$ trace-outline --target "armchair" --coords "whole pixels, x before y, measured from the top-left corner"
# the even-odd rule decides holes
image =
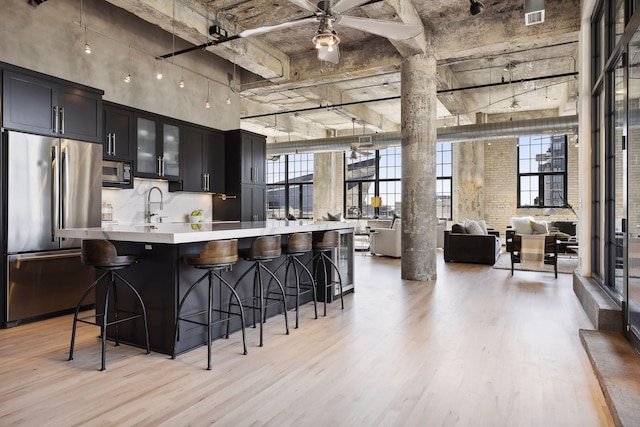
[[[554,270],[555,278],[557,278],[558,243],[555,235],[545,235],[543,263],[554,266]],[[511,236],[507,238],[507,244],[511,250],[511,274],[513,277],[514,267],[514,263],[521,263],[521,256],[522,236],[511,232]]]
[[[393,257],[401,257],[401,220],[397,219],[394,223],[393,228],[371,228],[370,233],[370,252],[374,254]]]

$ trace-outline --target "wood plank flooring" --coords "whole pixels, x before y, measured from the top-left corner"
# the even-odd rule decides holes
[[[301,308],[300,328],[285,336],[281,316],[269,320],[265,329],[265,347],[258,348],[258,329],[247,328],[249,355],[242,355],[241,334],[213,342],[213,371],[206,371],[206,347],[196,349],[173,360],[162,354],[145,355],[143,350],[125,345],[107,348],[107,370],[99,373],[100,347],[95,326],[79,325],[75,361],[67,361],[72,317],[67,316],[0,331],[0,425],[51,426],[125,426],[129,425],[172,426],[260,426],[609,426],[614,424],[578,335],[578,328],[593,329],[572,291],[572,275],[528,272],[511,273],[486,266],[444,263],[439,252],[438,279],[434,282],[401,281],[399,260],[356,255],[356,292],[346,297],[344,312],[335,304],[329,305],[328,316],[314,321],[312,305]]]

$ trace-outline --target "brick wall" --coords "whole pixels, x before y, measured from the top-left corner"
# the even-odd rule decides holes
[[[492,141],[484,141],[484,213],[485,219],[489,225],[498,230],[504,235],[506,228],[510,223],[511,217],[530,215],[540,219],[549,221],[556,220],[577,220],[576,216],[567,209],[557,209],[556,214],[549,216],[543,216],[543,210],[536,208],[517,208],[517,139],[501,139]],[[571,141],[568,142],[567,187],[568,202],[578,211],[579,196],[578,191],[578,150]]]

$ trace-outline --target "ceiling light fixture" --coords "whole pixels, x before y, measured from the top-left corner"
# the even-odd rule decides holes
[[[128,63],[128,73],[124,78],[124,82],[129,83],[130,83],[132,79],[131,70],[131,45],[129,44]]]
[[[230,73],[229,72],[227,76],[228,78],[228,95],[226,100],[226,104],[229,105],[231,104],[231,97],[230,99],[231,91],[231,82],[233,81],[234,75],[233,75]],[[235,68],[235,64],[234,62],[234,66]],[[234,69],[234,73],[235,75],[235,71]]]
[[[92,50],[91,51],[91,46],[88,44],[87,39],[87,28],[85,24],[85,37],[84,52],[87,54],[91,54]]]
[[[205,108],[210,108],[209,96],[210,94],[210,82],[208,78],[207,79],[207,97],[205,103]]]
[[[510,60],[505,64],[503,70],[507,72],[511,72],[516,69],[516,63]]]
[[[337,34],[332,25],[332,21],[328,19],[323,19],[321,22],[316,34],[312,39],[316,49],[320,49],[323,47],[328,47],[328,51],[332,52],[334,47],[340,43],[340,39]]]
[[[160,80],[163,78],[163,65],[164,59],[161,59],[160,62],[160,69],[156,76],[157,79]]]
[[[185,83],[183,78],[184,72],[184,67],[182,67],[181,70],[181,79],[178,85],[180,88],[184,88],[185,87]]]
[[[470,0],[470,14],[472,15],[476,15],[480,13],[485,7],[485,5],[481,2],[477,0]]]

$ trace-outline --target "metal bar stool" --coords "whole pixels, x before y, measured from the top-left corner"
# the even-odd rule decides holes
[[[328,291],[335,284],[339,285],[341,304],[341,308],[344,309],[343,290],[341,275],[336,263],[332,260],[331,255],[332,250],[339,247],[339,243],[340,235],[338,231],[332,230],[324,233],[321,241],[317,241],[313,242],[313,249],[315,253],[311,261],[313,267],[314,277],[318,278],[319,269],[321,268],[323,285],[317,284],[324,287],[324,317],[326,315],[328,295]],[[330,278],[330,271],[327,267],[332,267],[338,278],[337,282]]]
[[[297,330],[299,323],[299,304],[300,296],[310,292],[313,294],[313,299],[315,318],[318,319],[317,309],[316,285],[312,273],[304,263],[298,258],[312,250],[312,232],[305,232],[303,233],[294,233],[288,236],[287,244],[282,247],[282,251],[286,254],[286,258],[278,267],[274,272],[276,276],[280,270],[284,267],[284,287],[286,296],[294,296],[296,300],[296,323],[295,327]],[[269,299],[272,292],[270,289],[273,278],[268,283],[266,298]],[[306,282],[301,282],[302,274],[306,273],[310,281]],[[290,283],[290,269],[293,273],[294,283]]]
[[[119,336],[118,325],[123,322],[143,317],[146,341],[146,354],[150,353],[146,308],[140,295],[134,287],[116,271],[130,266],[138,262],[139,257],[132,255],[118,255],[115,246],[107,240],[82,240],[81,262],[86,265],[90,265],[97,269],[105,270],[89,287],[81,297],[75,309],[69,355],[68,360],[73,360],[73,355],[77,322],[85,323],[100,326],[102,342],[102,354],[101,371],[105,370],[107,326],[115,325],[115,345],[119,346]],[[105,276],[107,276],[107,285],[105,291],[103,312],[79,318],[79,311],[85,299]],[[129,316],[121,318],[120,313],[126,313],[119,310],[116,277],[136,296],[141,308],[142,313],[134,313],[126,312]],[[112,291],[114,307],[113,320],[108,320],[110,295]],[[95,320],[85,320],[91,318]],[[98,323],[98,318],[102,319]]]
[[[260,325],[260,346],[263,347],[263,324],[265,321],[266,310],[269,305],[278,304],[281,302],[283,306],[286,334],[289,334],[285,291],[282,284],[272,271],[269,270],[264,264],[278,258],[281,254],[281,235],[274,236],[261,236],[256,238],[252,243],[250,248],[239,250],[239,254],[247,261],[251,261],[254,263],[240,277],[234,286],[234,290],[250,272],[254,271],[253,292],[252,297],[244,299],[250,303],[244,303],[244,309],[249,308],[253,310],[253,326],[255,329],[256,321],[256,312],[260,312],[258,316]],[[279,289],[282,298],[269,304],[265,303],[265,289],[262,274],[264,270],[276,283]],[[230,326],[227,323],[227,334]]]
[[[183,256],[183,262],[196,268],[207,270],[204,275],[191,285],[179,303],[175,328],[174,345],[172,360],[176,357],[175,347],[179,338],[179,327],[180,321],[206,326],[207,330],[207,341],[208,351],[207,370],[211,370],[211,349],[212,345],[211,330],[212,325],[230,321],[232,317],[240,316],[243,340],[244,354],[247,354],[244,313],[242,304],[238,295],[234,289],[222,276],[222,271],[230,271],[232,267],[238,260],[238,250],[237,239],[212,241],[204,245],[198,256]],[[208,278],[208,296],[207,309],[192,313],[181,315],[184,304],[190,294],[206,278]],[[224,285],[231,291],[231,296],[235,298],[239,307],[239,313],[232,313],[229,305],[226,310],[213,307],[213,276],[219,279],[220,285]],[[221,318],[217,320],[212,320],[212,312],[221,313],[226,313],[226,318]],[[206,312],[206,323],[191,319],[196,316],[200,316]],[[226,339],[229,335],[227,329]]]

